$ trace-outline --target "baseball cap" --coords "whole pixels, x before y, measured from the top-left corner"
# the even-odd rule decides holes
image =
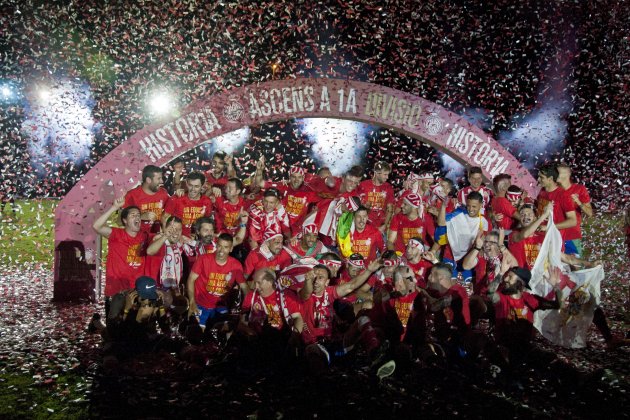
[[[135,288],[140,298],[145,299],[155,300],[158,298],[156,281],[152,278],[147,276],[142,276],[137,279],[135,283]]]

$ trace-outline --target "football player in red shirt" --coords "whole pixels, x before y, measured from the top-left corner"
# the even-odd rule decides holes
[[[167,191],[162,187],[163,183],[163,172],[161,168],[153,165],[148,165],[143,168],[141,185],[127,192],[123,207],[137,206],[140,210],[142,223],[142,230],[148,232],[156,233],[160,231],[162,215],[169,197]]]

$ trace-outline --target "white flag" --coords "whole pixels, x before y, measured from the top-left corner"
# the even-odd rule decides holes
[[[587,333],[593,318],[593,314],[600,302],[600,288],[601,282],[604,278],[604,271],[602,266],[571,272],[560,263],[560,258],[563,241],[559,231],[550,219],[545,238],[533,268],[530,284],[533,293],[553,300],[552,286],[546,281],[549,277],[549,270],[557,267],[561,269],[560,282],[559,287],[561,291],[561,308],[557,310],[536,311],[534,317],[534,326],[540,331],[543,336],[555,344],[571,348],[582,348],[586,346],[587,340]]]

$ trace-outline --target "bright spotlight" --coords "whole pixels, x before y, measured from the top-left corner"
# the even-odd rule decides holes
[[[12,91],[10,87],[8,86],[2,86],[1,91],[2,95],[6,100],[6,98],[10,98],[12,95]]]
[[[150,98],[148,103],[150,112],[155,115],[159,116],[163,116],[170,113],[174,108],[174,101],[167,91],[160,91],[152,94]]]
[[[45,88],[40,88],[37,93],[37,95],[40,101],[45,103],[48,102],[51,97],[51,91],[47,88],[43,87]]]

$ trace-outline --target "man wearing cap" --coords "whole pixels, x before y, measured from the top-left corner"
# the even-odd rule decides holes
[[[385,232],[386,228],[389,224],[393,215],[394,190],[387,180],[391,172],[391,167],[387,162],[381,161],[375,164],[374,169],[374,173],[372,179],[362,181],[359,185],[357,192],[362,204],[369,210],[368,216],[371,224],[383,233]]]
[[[263,198],[250,206],[249,213],[249,219],[248,234],[249,244],[252,250],[256,249],[263,241],[263,237],[264,233],[269,231],[282,233],[288,236],[290,232],[289,219],[284,207],[281,202],[281,194],[279,190],[275,188],[268,188],[263,194]]]
[[[159,232],[161,227],[160,223],[164,209],[169,198],[168,192],[162,187],[163,183],[163,170],[159,167],[152,165],[146,165],[142,171],[142,180],[141,185],[127,192],[125,196],[125,200],[122,208],[134,206],[140,209],[143,231],[155,233]]]
[[[529,282],[531,278],[531,273],[528,269],[520,267],[511,267],[503,276],[499,276],[488,288],[488,296],[494,305],[495,313],[495,335],[499,342],[504,345],[512,352],[520,354],[528,348],[534,332],[533,323],[535,310],[560,309],[561,290],[558,286],[560,280],[557,270],[552,270],[548,281],[552,286],[555,293],[555,300],[551,301],[527,292]]]
[[[405,195],[401,208],[401,213],[395,215],[391,222],[387,237],[387,249],[394,250],[401,254],[405,252],[408,243],[411,238],[416,237],[422,238],[428,243],[432,243],[435,228],[432,217],[426,212],[421,197],[413,193]]]
[[[111,297],[123,290],[133,288],[135,280],[144,272],[146,249],[149,239],[148,233],[141,230],[141,214],[139,208],[134,206],[124,208],[121,212],[121,220],[124,228],[106,226],[108,221],[112,214],[123,207],[125,199],[121,197],[114,201],[113,205],[94,222],[93,228],[99,235],[108,238],[108,255],[106,267],[105,292],[106,300],[106,312],[108,312]]]
[[[256,249],[250,252],[245,261],[244,268],[244,275],[247,280],[257,270],[265,267],[277,272],[292,264],[292,259],[289,253],[283,247],[283,237],[282,233],[270,230],[266,232],[263,237],[264,242]]]
[[[492,190],[487,187],[483,184],[483,173],[481,167],[470,167],[468,170],[468,181],[470,185],[461,189],[458,194],[458,201],[462,206],[466,206],[468,194],[475,192],[479,193],[482,197],[482,205],[481,214],[485,214],[486,210],[488,210],[492,200],[493,194]]]
[[[231,235],[223,233],[217,239],[215,252],[211,254],[206,254],[199,257],[193,266],[187,282],[187,294],[190,302],[189,315],[196,315],[200,310],[200,325],[205,326],[207,321],[211,321],[219,315],[227,313],[229,304],[228,295],[235,285],[239,286],[240,291],[245,295],[248,291],[248,287],[244,277],[241,263],[229,255],[233,247],[233,239]]]
[[[354,212],[354,230],[351,229],[350,234],[351,249],[353,253],[358,253],[364,256],[367,265],[374,260],[384,251],[385,247],[382,234],[368,219],[369,210],[365,207],[361,206]]]
[[[285,248],[294,260],[307,257],[317,258],[321,254],[328,252],[328,248],[318,239],[318,229],[316,224],[309,224],[302,226],[301,234],[298,234],[296,238],[291,239],[289,245]]]
[[[511,176],[507,174],[499,174],[493,178],[494,189],[496,194],[492,200],[492,211],[494,220],[497,226],[504,229],[507,237],[520,220],[520,216],[515,207],[507,197],[508,192],[511,185]]]
[[[356,253],[351,255],[345,262],[345,269],[340,273],[338,284],[351,283],[362,273],[366,270],[366,265],[364,257],[360,254]],[[363,282],[361,287],[357,288],[353,293],[344,297],[344,300],[352,304],[360,304],[355,306],[355,312],[358,312],[362,307],[362,303],[366,301],[371,301],[372,297],[371,289],[376,283],[376,277],[372,275],[367,279],[367,282]]]

